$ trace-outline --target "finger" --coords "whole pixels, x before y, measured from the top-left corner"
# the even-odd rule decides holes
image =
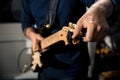
[[[75,29],[72,36],[72,39],[75,39],[80,33],[80,32],[82,29],[82,27],[83,29],[82,24],[80,20],[76,25]]]
[[[40,51],[40,47],[39,42],[35,42],[34,44],[33,42],[32,50],[33,48],[33,52],[35,52]]]
[[[107,34],[109,29],[109,26],[107,24],[106,27],[102,26],[105,28],[102,28],[97,39],[98,42],[104,39],[104,38]]]
[[[37,35],[36,33],[35,38],[32,42],[32,46],[33,52],[40,51],[41,50],[40,45],[41,40],[43,40],[43,37],[38,34]]]
[[[102,29],[101,26],[97,25],[95,28],[93,36],[91,41],[93,41],[93,42],[97,41],[98,37],[100,36],[101,30]]]
[[[88,42],[93,41],[93,36],[95,31],[96,25],[95,25],[91,23],[87,25],[87,29],[85,37],[83,39],[84,42]]]

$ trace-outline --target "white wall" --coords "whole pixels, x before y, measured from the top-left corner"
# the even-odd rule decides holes
[[[3,23],[1,24],[0,22],[0,77],[9,77],[14,76],[18,74],[19,74],[19,72],[17,66],[17,60],[19,52],[25,47],[25,38],[22,32],[21,27],[21,23]]]

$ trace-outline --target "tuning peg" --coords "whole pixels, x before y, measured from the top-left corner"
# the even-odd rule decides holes
[[[67,26],[72,27],[73,23],[69,22],[69,25]]]
[[[76,25],[76,24],[69,22],[69,25],[68,26],[73,29],[75,29]]]

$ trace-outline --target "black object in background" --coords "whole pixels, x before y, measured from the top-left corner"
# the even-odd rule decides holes
[[[21,20],[21,0],[0,0],[0,23],[11,22],[20,22]]]

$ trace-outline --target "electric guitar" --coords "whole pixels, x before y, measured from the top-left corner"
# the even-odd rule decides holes
[[[53,45],[58,42],[60,41],[64,41],[65,45],[67,45],[71,42],[70,41],[74,44],[78,44],[80,41],[80,39],[76,39],[72,40],[74,39],[71,40],[71,38],[72,34],[70,33],[74,33],[73,32],[75,28],[76,24],[69,23],[69,26],[63,26],[63,28],[57,32],[49,36],[42,40],[40,44],[41,48],[41,50],[43,50],[47,48],[52,45]],[[41,68],[43,64],[41,63],[40,58],[41,55],[40,52],[34,52],[32,55],[33,60],[32,58],[32,64],[31,68],[35,73],[37,70],[37,68]],[[80,34],[81,35],[82,35],[81,31]]]

